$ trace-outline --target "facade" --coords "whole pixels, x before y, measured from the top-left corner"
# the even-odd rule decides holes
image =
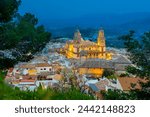
[[[122,56],[119,57],[111,59],[113,60],[97,59],[87,59],[84,61],[80,61],[79,65],[78,63],[76,67],[77,68],[80,75],[85,75],[83,74],[88,75],[94,77],[101,77],[104,71],[104,69],[112,70],[116,72],[115,73],[119,75],[123,73],[126,73],[126,67],[128,66],[132,66],[132,63],[126,58]]]
[[[78,66],[78,71],[80,75],[87,75],[87,76],[95,78],[95,77],[98,78],[96,77],[101,77],[104,71],[104,69],[108,69],[113,70],[114,68],[114,66],[112,62],[107,60],[99,59],[89,59],[85,61]]]
[[[52,66],[47,63],[40,63],[36,64],[37,73],[49,72],[53,72],[53,70]]]
[[[88,41],[90,40],[85,40],[83,39],[79,30],[77,30],[74,34],[74,39],[70,41],[68,41],[63,49],[65,52],[66,57],[69,58],[79,59],[80,58],[98,58],[102,59],[111,60],[112,58],[111,53],[106,51],[106,47],[105,40],[104,31],[102,30],[100,30],[98,36],[96,44],[95,42]]]
[[[22,64],[20,65],[18,70],[22,71],[21,72],[21,74],[26,75],[36,75],[37,73],[36,66],[33,64]]]
[[[37,70],[35,69],[30,69],[29,71],[28,69],[28,74],[31,75],[37,75]]]
[[[20,68],[17,70],[22,72],[17,74],[30,75],[35,75],[45,72],[53,72],[53,70],[52,65],[51,65],[47,63],[34,63],[36,64],[29,63],[25,63],[27,64],[22,64],[18,67]]]

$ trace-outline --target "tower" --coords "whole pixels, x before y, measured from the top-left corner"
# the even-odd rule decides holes
[[[100,28],[97,40],[97,43],[99,47],[101,54],[101,56],[105,58],[106,46],[105,40],[104,31],[105,30],[101,29]]]
[[[106,45],[105,44],[105,40],[104,31],[105,30],[101,29],[100,28],[97,40],[97,44],[100,46],[101,46],[105,47]]]
[[[79,30],[77,28],[77,30],[74,34],[74,40],[76,40],[76,42],[81,43],[79,42],[83,41],[83,39]]]

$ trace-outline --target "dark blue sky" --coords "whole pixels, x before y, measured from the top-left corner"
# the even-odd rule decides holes
[[[78,17],[89,14],[109,13],[121,13],[146,12],[150,12],[150,0],[22,0],[22,3],[20,7],[20,12],[22,13],[29,12],[33,13],[39,18],[45,18],[54,19],[63,18],[63,19],[67,18],[71,18]]]
[[[123,24],[129,22],[134,22],[138,20],[139,19],[146,19],[148,15],[149,18],[150,16],[150,0],[21,0],[22,2],[21,7],[20,5],[19,12],[22,14],[29,12],[33,14],[39,19],[39,23],[45,25],[47,29],[52,28],[57,28],[74,26],[89,27],[104,26],[111,25],[116,25]]]

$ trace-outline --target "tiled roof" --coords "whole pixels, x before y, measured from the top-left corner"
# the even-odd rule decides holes
[[[22,68],[26,69],[26,68],[30,69],[35,68],[35,65],[33,64],[26,63],[28,64],[22,64],[18,67]]]
[[[115,70],[118,71],[126,71],[126,67],[130,65],[128,64],[115,64]]]
[[[76,44],[76,42],[72,42],[74,45],[74,47],[88,47],[86,46],[90,47],[88,46],[93,47],[98,46],[96,43],[88,41],[81,41],[81,42]]]
[[[81,68],[102,68],[113,69],[114,67],[113,63],[110,61],[99,59],[90,59],[85,61],[78,67]]]
[[[26,80],[31,79],[36,79],[37,77],[37,75],[24,75],[23,74],[22,79]]]
[[[137,89],[141,89],[141,87],[139,83],[141,81],[142,82],[146,82],[146,80],[143,80],[139,78],[127,77],[122,77],[124,78],[121,77],[117,79],[119,80],[117,81],[119,81],[121,85],[123,90],[126,91],[128,91],[132,89],[131,84],[136,84],[135,88]]]
[[[95,84],[98,85],[96,86],[103,84],[108,86],[109,84],[109,82],[106,78],[105,80],[101,80]]]
[[[31,79],[31,80],[24,79],[19,82],[35,82],[36,80]]]
[[[109,81],[106,79],[103,80],[102,78],[98,83],[95,84],[99,90],[106,90],[106,86],[109,86]]]
[[[51,65],[47,63],[38,63],[37,62],[36,67],[50,67]]]
[[[57,80],[61,80],[63,76],[60,74],[55,74],[54,79]]]
[[[122,56],[121,56],[116,59],[111,61],[115,62],[113,63],[126,64],[131,64],[131,61],[130,61],[126,58]]]
[[[36,67],[50,67],[51,65],[47,63],[35,63],[37,64],[25,63],[27,64],[22,64],[21,63],[20,68],[25,68],[34,69]]]

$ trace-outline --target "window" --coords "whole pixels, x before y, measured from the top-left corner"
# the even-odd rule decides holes
[[[43,69],[46,70],[46,68]]]
[[[42,68],[41,70],[43,70]]]
[[[51,71],[51,68],[48,70]]]

